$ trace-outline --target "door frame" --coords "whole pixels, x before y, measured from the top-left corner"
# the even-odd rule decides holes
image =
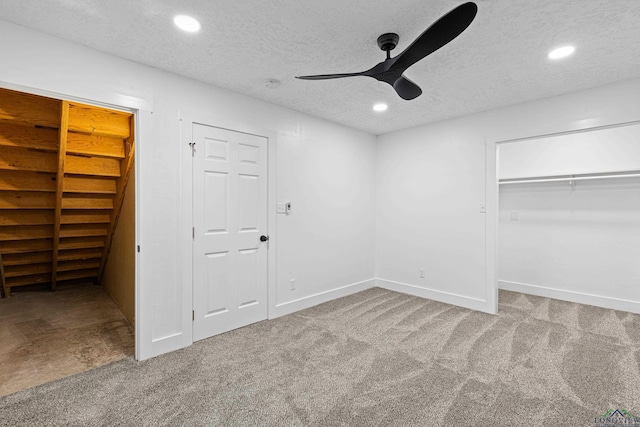
[[[193,322],[192,318],[193,302],[193,246],[192,229],[194,225],[193,220],[193,187],[192,182],[193,172],[192,151],[189,145],[193,140],[193,124],[199,124],[258,136],[267,138],[267,231],[269,238],[267,256],[267,319],[275,318],[277,267],[277,214],[276,210],[277,202],[277,188],[276,184],[277,172],[276,166],[277,142],[277,133],[272,130],[259,127],[249,123],[228,120],[195,111],[180,109],[179,117],[180,123],[180,180],[180,205],[179,234],[182,272],[183,294],[183,325],[188,325],[184,333],[190,337],[193,344]]]

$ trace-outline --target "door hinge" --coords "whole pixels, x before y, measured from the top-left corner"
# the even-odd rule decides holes
[[[137,245],[137,252],[140,253],[140,245]]]
[[[192,151],[192,157],[194,156],[195,152],[195,150],[196,142],[192,142],[188,144],[191,147]]]
[[[196,239],[195,238],[195,227],[192,227],[192,240]]]
[[[195,321],[195,312],[193,309],[192,314],[192,321]]]

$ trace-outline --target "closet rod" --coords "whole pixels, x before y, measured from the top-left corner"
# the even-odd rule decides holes
[[[507,184],[530,183],[548,182],[569,181],[604,179],[619,178],[640,177],[640,171],[627,171],[623,172],[605,173],[583,174],[554,176],[543,178],[544,177],[521,178],[503,179],[499,180],[499,185]]]

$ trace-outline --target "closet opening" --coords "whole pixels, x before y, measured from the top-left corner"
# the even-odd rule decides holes
[[[135,250],[134,113],[4,89],[0,89],[0,343],[0,396],[76,373],[134,355],[135,291]]]
[[[640,314],[640,216],[640,123],[626,123],[576,132],[498,143],[498,246],[497,269],[499,289]]]

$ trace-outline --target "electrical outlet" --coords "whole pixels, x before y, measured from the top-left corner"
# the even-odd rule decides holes
[[[419,277],[421,278],[425,278],[425,273],[424,269],[420,268],[422,269],[419,269]]]
[[[289,281],[289,289],[292,291],[296,289],[296,280],[295,278],[291,278]]]
[[[480,213],[486,213],[486,203],[482,202],[484,203],[480,203]]]

